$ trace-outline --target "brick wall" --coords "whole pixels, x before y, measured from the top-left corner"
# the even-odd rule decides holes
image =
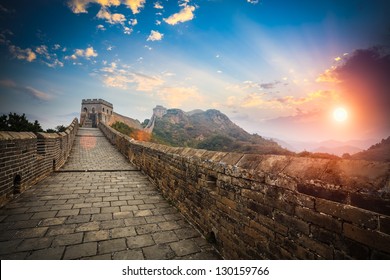
[[[0,206],[4,205],[9,199],[33,185],[47,176],[54,170],[59,169],[65,162],[70,152],[76,134],[78,129],[78,122],[75,118],[65,132],[61,133],[42,133],[20,132],[8,132],[0,131]]]
[[[215,241],[216,246],[226,259],[390,259],[390,164],[375,162],[318,159],[268,155],[248,155],[233,153],[214,152],[187,148],[177,148],[133,140],[102,124],[100,128],[109,140],[132,162],[151,178],[167,199],[173,203],[189,221],[193,223],[210,241]]]

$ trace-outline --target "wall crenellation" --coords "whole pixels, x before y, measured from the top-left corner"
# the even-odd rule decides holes
[[[15,195],[22,192],[47,176],[52,172],[59,169],[65,162],[71,150],[76,133],[78,129],[78,120],[74,119],[65,132],[59,133],[49,133],[15,132],[0,131],[0,206],[3,205]]]
[[[390,164],[376,162],[320,159],[269,155],[250,155],[171,147],[151,143],[135,141],[100,123],[100,128],[109,140],[133,163],[149,176],[162,192],[181,212],[190,221],[210,240],[215,240],[215,245],[226,259],[390,259],[390,199],[389,176]]]

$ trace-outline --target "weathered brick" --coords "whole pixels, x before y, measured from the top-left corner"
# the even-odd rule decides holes
[[[363,194],[359,193],[351,193],[350,197],[351,199],[351,205],[361,208],[369,210],[377,213],[382,214],[389,216],[390,216],[390,199],[386,199],[372,196],[372,195]]]
[[[351,239],[359,242],[375,249],[389,253],[390,251],[390,236],[376,231],[369,230],[365,230],[356,226],[352,225],[353,224],[344,223],[343,228],[343,234],[347,237]]]
[[[341,233],[341,222],[335,219],[328,215],[320,213],[317,213],[309,209],[300,207],[296,207],[296,208],[295,212],[298,217],[305,221],[318,225],[327,229],[331,231]]]
[[[334,216],[334,217],[342,219],[346,221],[351,222],[357,225],[362,226],[373,229],[376,229],[378,225],[378,215],[372,212],[367,211],[354,207],[322,199],[316,199],[315,209],[319,212]]]

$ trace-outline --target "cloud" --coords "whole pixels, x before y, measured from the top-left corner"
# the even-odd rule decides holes
[[[194,104],[194,102],[200,103],[203,99],[201,95],[196,87],[165,87],[160,90],[159,90],[157,95],[162,99],[165,104],[170,107],[180,107],[184,105],[185,103],[189,103]]]
[[[86,59],[90,59],[92,57],[97,57],[98,55],[98,53],[92,48],[94,47],[89,47],[84,50],[82,49],[76,49],[73,55],[69,56],[66,56],[65,59],[71,59],[75,60],[80,57],[82,57]]]
[[[138,24],[138,23],[137,19],[130,19],[129,22],[130,25],[134,26]]]
[[[95,3],[100,5],[103,7],[115,6],[119,6],[121,4],[121,0],[69,0],[68,3],[68,5],[73,12],[74,13],[87,13],[87,9],[90,3]]]
[[[254,4],[258,4],[259,0],[247,0],[248,3]]]
[[[24,94],[31,96],[36,99],[46,101],[50,100],[54,97],[53,96],[49,94],[29,86],[21,86],[17,85],[14,81],[10,80],[0,80],[0,85],[1,87],[11,89]]]
[[[103,82],[107,86],[116,88],[127,89],[131,86],[135,86],[135,89],[139,91],[150,92],[163,85],[165,81],[158,76],[152,76],[143,74],[128,70],[128,67],[124,66],[119,66],[116,62],[112,62],[108,67],[105,67],[100,70]]]
[[[124,34],[130,35],[133,31],[133,29],[125,26],[123,27],[124,29],[123,28],[124,32],[123,30]]]
[[[195,10],[195,6],[193,6],[187,5],[185,2],[183,9],[179,11],[179,12],[172,15],[165,19],[163,20],[167,23],[171,25],[176,25],[177,23],[189,21],[193,19],[194,18],[194,14],[193,13]]]
[[[36,55],[30,48],[24,49],[20,49],[22,48],[12,45],[10,45],[9,48],[10,53],[16,58],[20,60],[25,60],[29,62],[31,62],[35,60],[36,59]]]
[[[154,4],[154,8],[157,9],[163,9],[164,8],[160,2],[155,2]]]
[[[106,29],[103,25],[99,24],[99,26],[98,24],[96,28],[99,30],[105,31]]]
[[[107,22],[111,24],[122,24],[126,21],[126,17],[122,14],[117,13],[111,14],[106,8],[102,7],[96,16],[97,18],[101,19],[105,19],[106,21]]]
[[[147,41],[158,41],[162,40],[162,39],[164,35],[164,34],[161,33],[157,31],[152,30],[150,34],[147,39]]]
[[[135,14],[139,13],[140,9],[144,7],[145,1],[146,0],[125,0],[124,3],[132,10],[133,14]]]

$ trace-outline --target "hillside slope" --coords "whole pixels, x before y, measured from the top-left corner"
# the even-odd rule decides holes
[[[153,133],[153,138],[155,142],[176,146],[191,147],[219,151],[230,151],[246,153],[273,154],[289,154],[289,151],[279,146],[276,142],[265,139],[258,135],[252,135],[247,132],[235,124],[225,115],[217,110],[212,109],[206,111],[196,110],[186,113],[179,109],[169,109],[165,115],[161,118],[156,118]]]
[[[390,135],[387,139],[383,139],[381,142],[371,146],[370,148],[364,151],[352,155],[352,159],[360,159],[373,161],[377,161],[390,162]]]

